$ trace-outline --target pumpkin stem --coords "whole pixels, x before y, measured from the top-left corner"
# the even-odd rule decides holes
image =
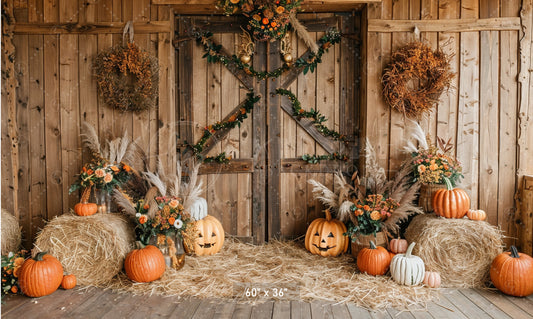
[[[444,179],[447,190],[449,191],[453,190],[453,187],[449,178],[445,177],[442,178]]]
[[[416,243],[414,242],[412,242],[408,247],[408,248],[405,254],[405,257],[411,257],[412,251]]]
[[[35,261],[42,261],[44,256],[45,255],[49,252],[45,251],[42,251],[44,252],[39,252],[34,258]]]
[[[325,211],[325,215],[326,221],[330,221],[332,218],[331,213],[329,209],[326,209]]]
[[[373,241],[369,241],[370,245],[370,249],[377,249],[376,245],[375,244]]]
[[[137,249],[142,249],[146,247],[147,246],[140,241],[136,241],[136,245]]]
[[[520,258],[517,248],[513,245],[511,247],[511,257],[516,258]]]

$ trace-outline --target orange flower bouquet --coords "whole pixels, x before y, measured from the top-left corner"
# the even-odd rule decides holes
[[[398,202],[393,199],[380,194],[372,194],[363,199],[354,199],[354,203],[350,209],[358,222],[351,225],[348,230],[347,235],[353,238],[360,234],[363,235],[375,235],[382,230],[385,220],[389,217],[391,217],[394,212],[400,205]]]
[[[151,237],[158,235],[163,235],[167,236],[174,235],[180,235],[191,221],[189,213],[185,212],[180,198],[172,196],[159,196],[148,202],[142,199],[137,202],[135,220],[137,224],[135,230],[137,240],[142,242],[143,244],[148,245]],[[150,210],[155,210],[154,214],[149,213]]]
[[[20,290],[18,283],[18,274],[20,268],[24,262],[27,251],[23,250],[17,253],[10,252],[7,256],[1,256],[2,278],[2,295],[6,295],[11,293],[14,294],[18,293]]]

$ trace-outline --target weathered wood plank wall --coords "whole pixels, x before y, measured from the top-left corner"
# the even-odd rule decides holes
[[[165,5],[155,6],[148,0],[98,0],[76,1],[42,0],[10,0],[16,20],[14,43],[16,47],[15,75],[20,84],[16,91],[16,109],[12,111],[2,102],[2,205],[21,219],[26,246],[46,220],[69,209],[77,200],[77,194],[69,195],[67,190],[81,164],[89,157],[82,149],[79,136],[80,123],[86,120],[96,126],[101,137],[120,134],[127,129],[150,156],[150,167],[154,169],[156,156],[160,155],[169,169],[175,160],[176,66],[171,40],[173,29],[171,8]],[[381,97],[380,75],[393,50],[414,39],[413,28],[418,22],[422,40],[452,55],[452,68],[457,74],[450,91],[442,97],[434,113],[421,123],[435,137],[451,138],[456,144],[455,152],[464,166],[465,179],[462,185],[473,198],[473,206],[488,210],[490,223],[501,225],[512,244],[517,234],[531,225],[529,212],[517,212],[514,196],[523,175],[533,173],[533,162],[530,157],[533,147],[533,54],[533,0],[383,0],[381,4],[371,3],[364,10],[363,21],[365,50],[361,56],[363,69],[361,103],[359,118],[362,137],[368,136],[376,148],[380,162],[392,175],[405,156],[399,150],[403,145],[404,119],[386,106]],[[122,41],[121,30],[127,20],[136,21],[135,42],[158,57],[161,65],[159,107],[140,115],[124,114],[104,106],[92,78],[91,59],[96,53]],[[285,115],[281,117],[283,141],[282,152],[289,157],[320,150],[292,120]],[[330,184],[329,176],[321,173],[293,174],[284,181],[282,191],[297,192],[281,207],[291,207],[290,201],[312,202],[306,179],[313,177]],[[229,140],[221,147],[240,157],[261,156],[252,153],[252,121],[231,134]],[[341,99],[337,85],[356,81],[348,75],[332,86],[306,86],[300,80],[290,88],[302,96],[316,96],[317,102],[335,91],[334,100]],[[214,188],[236,183],[253,186],[253,180],[246,173],[211,182]],[[248,213],[237,216],[237,233],[248,235],[257,226]],[[237,200],[228,194],[230,209],[250,210],[250,193],[245,201]],[[355,108],[329,114],[336,129],[342,123],[342,114],[352,114]],[[338,77],[337,62],[317,71],[327,77]],[[308,203],[307,219],[319,213]],[[205,121],[215,120],[219,115],[206,112]],[[228,95],[219,107],[233,103]],[[259,210],[252,213],[253,219],[265,212]],[[337,51],[330,58],[344,59]],[[68,23],[91,26],[87,30]],[[191,100],[203,99],[207,104],[208,94]],[[295,231],[288,222],[287,234]],[[221,37],[220,41],[230,43],[231,39]],[[221,90],[217,85],[206,90]],[[219,79],[227,77],[218,70]],[[9,131],[14,122],[16,132]]]
[[[2,178],[2,207],[14,212],[19,218],[23,231],[24,244],[27,248],[46,220],[70,210],[78,200],[78,194],[68,194],[68,189],[83,162],[89,160],[89,154],[82,147],[79,133],[81,121],[86,121],[94,125],[102,138],[119,135],[127,131],[150,156],[150,167],[155,168],[155,155],[159,154],[166,167],[171,169],[175,160],[174,116],[175,112],[175,90],[174,49],[171,43],[172,32],[171,9],[167,6],[151,6],[150,0],[107,0],[65,1],[26,0],[11,2],[14,8],[15,23],[15,74],[20,84],[17,88],[15,121],[18,135],[18,156],[11,158],[9,132],[6,124],[12,120],[6,112],[2,119]],[[142,48],[157,56],[160,63],[160,82],[159,107],[142,114],[122,113],[105,106],[97,91],[92,69],[92,61],[97,53],[121,42],[124,23],[131,20],[138,26],[133,40]],[[66,23],[79,24],[77,28],[66,28]],[[14,167],[18,182],[12,177]],[[17,196],[10,195],[17,189]],[[86,31],[82,26],[92,27]],[[97,25],[100,31],[91,28]]]
[[[413,31],[416,25],[421,31],[420,39],[449,54],[453,71],[457,74],[452,83],[452,88],[443,95],[434,112],[421,122],[422,127],[435,138],[439,136],[446,139],[451,138],[456,145],[454,152],[462,164],[465,177],[461,186],[467,190],[472,200],[472,207],[487,210],[489,223],[499,225],[508,237],[506,244],[516,243],[519,216],[513,200],[522,175],[533,172],[533,162],[530,157],[533,134],[527,126],[532,124],[531,81],[531,1],[473,0],[443,0],[437,1],[421,0],[385,0],[380,4],[369,4],[367,14],[369,18],[366,35],[366,58],[363,91],[364,100],[362,109],[363,136],[367,136],[376,148],[380,164],[392,175],[406,156],[398,150],[403,147],[405,120],[395,111],[390,109],[382,99],[380,77],[384,66],[389,62],[391,52],[400,46],[417,39]],[[449,19],[456,19],[453,24],[445,22]]]

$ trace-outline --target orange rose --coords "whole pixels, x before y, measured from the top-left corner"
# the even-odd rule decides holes
[[[431,168],[429,169],[433,171],[438,169],[438,165],[436,164],[432,164],[428,167]]]
[[[239,0],[230,0],[230,2],[234,4],[237,4],[241,1]]]
[[[88,175],[92,175],[94,173],[92,169],[88,169],[87,172]]]
[[[95,171],[95,175],[100,178],[101,178],[105,176],[105,171],[102,169],[98,169]]]
[[[271,21],[271,26],[274,27],[278,26],[277,25],[277,24],[274,20],[272,23]]]
[[[265,25],[268,25],[269,23],[269,19],[265,17],[265,18],[262,19],[262,23]]]
[[[112,171],[117,172],[121,171],[120,170],[117,166],[114,165],[110,167]]]
[[[107,174],[106,174],[104,178],[104,182],[107,183],[111,182],[113,179],[113,175],[109,173]]]
[[[423,165],[419,165],[418,168],[418,172],[420,173],[424,173],[426,171],[426,167]]]
[[[173,208],[174,208],[178,207],[179,203],[179,201],[174,199],[175,200],[171,200],[169,203],[169,206]]]
[[[371,209],[370,208],[368,205],[364,205],[363,208],[363,209],[367,211]]]
[[[380,220],[381,218],[381,214],[377,211],[373,211],[370,215],[371,219],[374,220]]]
[[[17,286],[12,286],[11,291],[11,292],[16,294],[18,291],[18,290]]]
[[[228,120],[228,122],[235,122],[237,117],[236,114],[233,114]]]
[[[168,220],[168,223],[171,225],[173,225],[175,221],[175,218],[174,217],[170,217]]]
[[[276,11],[278,14],[282,14],[285,10],[286,9],[282,6],[278,6],[276,9]]]
[[[361,210],[359,209],[355,211],[355,215],[357,216],[361,216],[364,212]]]
[[[253,15],[253,19],[257,21],[261,21],[261,17],[259,15],[255,14]]]
[[[148,219],[147,215],[141,215],[139,218],[139,223],[142,224],[146,223]]]
[[[131,171],[131,167],[129,165],[125,164],[124,163],[123,168],[126,172],[130,172]]]
[[[144,210],[148,210],[150,206],[147,204],[146,203],[143,207]]]

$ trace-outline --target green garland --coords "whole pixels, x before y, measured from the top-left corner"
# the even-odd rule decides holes
[[[230,157],[232,156],[227,156],[225,152],[223,152],[215,156],[208,156],[203,159],[203,163],[211,163],[228,164],[232,158]]]
[[[206,52],[202,58],[206,58],[209,63],[222,63],[224,66],[233,65],[237,68],[254,77],[262,80],[270,78],[278,78],[285,72],[292,68],[289,64],[285,63],[280,67],[272,71],[256,71],[251,65],[244,63],[235,55],[229,57],[221,53],[222,45],[216,44],[211,40],[213,35],[210,31],[204,32],[195,31],[191,34],[196,38],[197,43],[201,44]],[[319,39],[319,50],[315,53],[312,51],[306,59],[302,58],[297,59],[294,65],[297,68],[303,68],[303,73],[307,75],[308,71],[314,72],[318,63],[321,63],[322,56],[332,45],[340,42],[341,36],[337,30],[333,29],[326,32],[324,36]]]
[[[343,135],[336,131],[330,129],[322,124],[328,120],[325,116],[318,111],[313,109],[306,111],[301,107],[301,104],[294,93],[293,94],[290,90],[282,89],[281,88],[276,90],[276,94],[283,96],[287,96],[292,104],[293,116],[298,118],[299,121],[302,118],[306,118],[311,119],[313,123],[317,129],[323,136],[328,137],[347,143],[345,134]]]
[[[318,155],[305,154],[300,158],[310,164],[316,164],[324,160],[337,160],[346,162],[350,159],[349,158],[346,154],[332,153],[334,154]]]
[[[225,152],[213,157],[209,157],[203,158],[201,154],[204,149],[205,144],[209,139],[212,136],[218,131],[226,129],[231,129],[241,125],[245,118],[246,119],[256,103],[260,100],[260,96],[255,96],[253,90],[247,94],[248,97],[244,104],[240,109],[238,113],[233,114],[226,122],[219,122],[206,126],[200,140],[196,144],[187,146],[197,157],[199,159],[209,162],[227,163],[230,160],[225,156]]]

